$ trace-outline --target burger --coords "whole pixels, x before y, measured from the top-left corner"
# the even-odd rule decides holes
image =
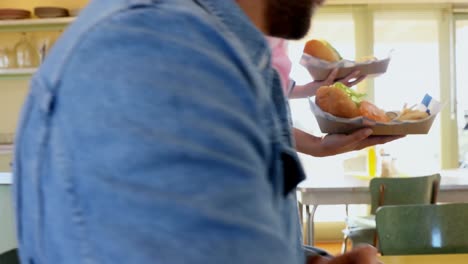
[[[362,116],[378,122],[387,122],[391,121],[384,111],[369,101],[363,100],[364,94],[356,92],[342,83],[338,82],[329,86],[323,86],[318,89],[316,93],[315,102],[322,110],[338,117],[347,118],[353,118]]]
[[[328,41],[324,40],[314,39],[307,41],[304,47],[303,52],[304,53],[319,59],[332,63],[337,62],[343,59],[339,53]],[[379,60],[374,56],[364,56],[356,59],[355,62],[362,63],[374,61]]]
[[[308,41],[307,41],[304,47],[303,53],[304,51],[304,53],[322,60],[330,62],[337,62],[341,60],[342,60],[342,58],[338,51],[328,42],[325,40],[321,40],[313,39]]]

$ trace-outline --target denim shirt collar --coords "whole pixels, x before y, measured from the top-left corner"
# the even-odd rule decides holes
[[[269,66],[271,62],[271,56],[269,47],[263,34],[254,25],[234,0],[194,0],[206,10],[213,15],[219,18],[222,23],[239,39],[241,40],[249,57],[257,67],[263,70]]]

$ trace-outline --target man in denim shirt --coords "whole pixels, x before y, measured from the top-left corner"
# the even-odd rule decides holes
[[[322,1],[290,0],[93,0],[64,34],[31,82],[31,89],[24,106],[17,136],[14,166],[18,237],[21,261],[28,264],[121,263],[194,263],[206,264],[233,263],[376,263],[375,248],[364,248],[332,259],[317,257],[305,258],[300,239],[300,229],[293,188],[305,177],[293,147],[284,97],[277,74],[270,68],[270,53],[262,33],[280,37],[299,38],[307,31],[312,9]]]

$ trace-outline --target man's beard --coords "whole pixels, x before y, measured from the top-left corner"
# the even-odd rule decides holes
[[[311,24],[311,19],[316,5],[313,3],[320,2],[316,0],[269,0],[267,5],[266,12],[268,31],[268,35],[288,39],[299,39],[304,37],[307,33]]]

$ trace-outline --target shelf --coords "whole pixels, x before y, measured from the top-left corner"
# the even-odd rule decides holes
[[[77,17],[65,17],[63,18],[40,18],[42,19],[36,18],[27,19],[7,20],[0,20],[0,31],[4,32],[25,31],[35,31],[54,30],[62,28],[73,22]]]
[[[35,18],[31,19],[27,19],[5,20],[0,20],[0,27],[11,26],[24,26],[45,25],[67,24],[68,24],[74,21],[76,17],[63,17],[61,18],[46,18],[37,19]]]
[[[0,69],[0,75],[26,75],[33,74],[36,72],[37,68],[13,68],[11,69]]]
[[[37,70],[37,68],[15,68],[13,69],[0,69],[0,78],[10,78],[25,76],[30,76],[36,72]]]

